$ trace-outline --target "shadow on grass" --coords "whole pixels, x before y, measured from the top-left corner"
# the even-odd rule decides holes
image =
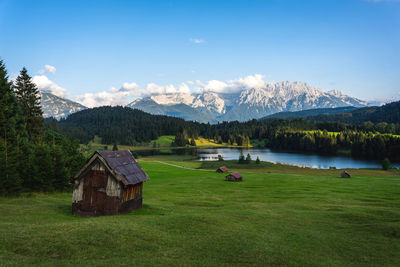
[[[134,210],[127,214],[119,214],[119,216],[151,216],[156,215],[161,216],[165,215],[165,211],[161,209],[147,204],[143,204],[142,208]],[[53,210],[60,215],[62,215],[72,217],[81,218],[96,217],[98,216],[82,216],[74,215],[72,212],[72,204],[62,204],[58,205],[52,206],[52,210]],[[110,216],[116,216],[114,215],[107,215]]]

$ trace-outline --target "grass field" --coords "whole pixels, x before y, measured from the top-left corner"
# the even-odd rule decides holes
[[[98,217],[79,217],[71,215],[71,193],[38,194],[28,197],[0,199],[0,266],[41,265],[45,266],[86,265],[115,266],[191,266],[195,265],[212,266],[353,266],[398,266],[400,262],[400,183],[399,177],[365,176],[354,176],[350,179],[341,179],[334,175],[323,175],[244,172],[244,181],[239,183],[225,182],[223,174],[218,174],[213,171],[184,169],[166,165],[149,158],[140,162],[151,178],[144,186],[144,208],[125,215]],[[192,162],[182,162],[189,166]]]
[[[28,197],[0,199],[0,265],[46,265],[155,266],[199,265],[212,266],[243,266],[247,265],[294,266],[398,266],[400,262],[400,179],[395,177],[367,176],[354,176],[350,179],[341,179],[334,175],[323,175],[244,172],[244,181],[240,183],[224,182],[224,175],[205,170],[189,170],[166,165],[155,161],[163,159],[149,158],[140,162],[151,178],[144,186],[144,207],[127,215],[100,217],[79,217],[71,215],[71,193],[39,194]],[[197,162],[169,161],[195,167]]]

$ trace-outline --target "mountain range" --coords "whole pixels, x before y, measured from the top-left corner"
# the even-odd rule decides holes
[[[302,82],[289,82],[285,81],[276,83],[267,83],[261,88],[243,88],[233,93],[225,93],[209,91],[201,93],[179,93],[157,94],[135,100],[126,106],[128,107],[141,110],[151,114],[172,116],[194,121],[214,123],[224,121],[246,121],[252,119],[258,119],[275,113],[297,111],[320,108],[331,108],[351,106],[356,107],[363,107],[368,106],[367,102],[346,95],[339,91],[326,91]],[[78,111],[87,108],[76,102],[58,97],[47,92],[42,92],[42,107],[45,117],[53,116],[58,119]]]
[[[64,118],[71,114],[87,108],[79,103],[66,99],[57,96],[49,92],[45,91],[41,91],[41,104],[43,113],[43,117],[47,118],[48,117],[53,117],[57,119]]]
[[[167,115],[179,117],[189,120],[193,120],[203,122],[239,121],[246,121],[252,119],[258,119],[277,112],[296,111],[319,108],[332,108],[348,106],[359,107],[369,106],[367,102],[348,96],[337,90],[331,91],[325,91],[316,87],[311,86],[303,82],[286,82],[266,83],[263,88],[245,88],[235,93],[220,93],[209,91],[201,93],[188,93],[158,94],[136,100],[126,106],[136,108],[152,114]]]

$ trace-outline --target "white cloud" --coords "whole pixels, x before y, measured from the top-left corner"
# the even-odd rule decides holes
[[[133,91],[139,88],[139,87],[136,83],[132,82],[133,83],[124,82],[126,83],[122,83],[124,84],[122,85],[120,90],[123,91]]]
[[[142,97],[144,90],[140,88],[135,82],[130,83],[126,82],[118,89],[112,86],[108,91],[104,91],[95,93],[86,93],[82,95],[75,97],[75,100],[85,106],[90,107],[103,106],[108,105],[112,106],[121,105],[125,105],[131,102],[132,98]]]
[[[43,74],[42,75],[46,73],[55,74],[56,70],[56,68],[54,66],[48,65],[46,63],[45,68],[45,69],[39,71],[39,74]]]
[[[244,78],[240,78],[235,80],[230,81],[230,82],[232,85],[232,87],[236,87],[238,89],[242,89],[257,88],[255,89],[265,88],[266,86],[266,81],[262,80],[264,76],[260,74],[256,74],[254,75],[250,75]]]
[[[251,75],[242,78],[235,79],[227,82],[223,82],[218,80],[212,80],[205,84],[200,83],[202,82],[197,81],[197,83],[203,91],[208,92],[213,91],[211,92],[224,93],[234,93],[244,89],[257,88],[255,89],[265,88],[267,83],[264,79],[263,80],[264,76],[259,74]]]
[[[205,40],[203,39],[198,39],[190,38],[189,41],[195,44],[200,44],[205,42]]]
[[[228,85],[225,83],[221,81],[215,80],[211,80],[203,87],[204,91],[220,92],[224,92],[227,88]]]
[[[138,98],[141,98],[156,94],[189,93],[201,93],[206,92],[229,93],[239,92],[240,90],[254,88],[265,88],[267,83],[264,79],[264,75],[256,74],[228,81],[212,80],[205,83],[198,80],[183,82],[178,85],[169,84],[167,85],[161,85],[154,83],[149,83],[144,86],[140,86],[134,82],[125,82],[119,87],[112,87],[107,90],[99,92],[82,94],[71,98],[74,100],[88,107],[92,107],[108,105],[114,106],[117,105],[125,105]],[[41,90],[49,91],[54,94],[61,97],[68,97],[67,89],[63,88],[51,80],[45,75],[37,75],[33,77],[33,81],[38,87]]]
[[[64,88],[63,88],[54,82],[50,80],[47,76],[43,75],[35,75],[32,79],[32,80],[37,86],[40,90],[44,91],[48,91],[60,97],[66,97],[68,94],[66,89]]]

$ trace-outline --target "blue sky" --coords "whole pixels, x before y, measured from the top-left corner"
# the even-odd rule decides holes
[[[393,98],[400,99],[400,0],[351,0],[287,1],[283,0],[259,1],[75,1],[26,1],[0,0],[0,57],[5,61],[11,77],[25,66],[41,88],[51,90],[89,105],[107,104],[110,99],[115,102],[131,100],[153,90],[184,90],[185,85],[191,90],[197,86],[207,86],[211,80],[225,82],[258,74],[266,81],[303,81],[326,90],[338,89],[352,96],[368,100]],[[131,91],[130,95],[118,94],[122,91]]]

